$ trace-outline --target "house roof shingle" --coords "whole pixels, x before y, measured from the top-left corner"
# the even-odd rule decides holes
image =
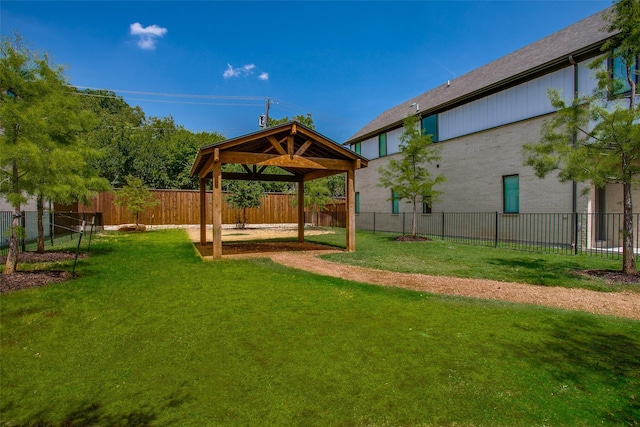
[[[608,8],[544,38],[457,78],[413,98],[382,113],[347,140],[345,144],[361,141],[382,130],[389,129],[400,125],[409,112],[409,106],[415,102],[419,105],[421,113],[437,112],[484,95],[512,86],[543,71],[548,71],[570,65],[569,55],[579,61],[595,56],[604,42],[615,34],[606,31],[606,22],[603,16],[612,8]]]

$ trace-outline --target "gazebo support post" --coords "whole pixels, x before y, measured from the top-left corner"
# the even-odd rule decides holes
[[[351,169],[347,171],[346,180],[347,211],[346,232],[346,252],[355,252],[355,219],[356,221],[355,212],[355,171]]]
[[[221,162],[216,160],[213,164],[213,174],[212,178],[213,182],[212,189],[213,231],[213,243],[212,254],[213,259],[222,259],[222,179]]]
[[[297,206],[298,216],[298,242],[303,243],[304,241],[305,212],[304,207],[304,177],[300,175],[298,182]]]
[[[206,204],[206,183],[207,179],[205,174],[205,177],[200,177],[200,244],[204,247],[206,244],[206,211],[207,213]]]
[[[304,182],[343,173],[347,174],[346,252],[355,252],[356,214],[355,171],[368,166],[368,160],[345,147],[340,145],[298,122],[295,121],[269,127],[257,132],[233,138],[200,148],[191,170],[191,176],[200,176],[201,218],[201,244],[205,244],[209,235],[207,229],[208,211],[205,186],[210,176],[212,180],[212,200],[211,204],[213,228],[213,259],[222,259],[222,164],[236,164],[243,165],[244,172],[231,173],[225,172],[224,179],[298,182],[297,206],[298,228],[298,242],[304,243],[305,210],[304,205],[305,194]],[[264,173],[268,166],[278,167],[285,171],[285,175]]]

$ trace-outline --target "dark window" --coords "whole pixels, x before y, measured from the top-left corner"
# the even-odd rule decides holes
[[[353,151],[358,154],[361,154],[361,143],[359,142],[353,145]]]
[[[392,189],[392,200],[391,198],[392,204],[392,213],[394,214],[398,214],[399,212],[399,199],[398,194],[394,191]]]
[[[627,77],[625,62],[621,56],[615,56],[609,59],[608,64],[609,72],[612,78],[617,81],[617,85],[613,89],[613,95],[622,95],[630,93],[631,89]],[[637,72],[638,68],[638,59],[637,57],[631,67],[632,77],[636,85],[636,91],[638,91],[638,83],[640,79]]]
[[[359,192],[355,192],[355,213],[358,214],[360,213],[360,194]]]
[[[508,176],[503,176],[503,196],[504,203],[503,213],[519,213],[519,175],[512,175]]]
[[[438,133],[438,124],[437,115],[435,114],[422,118],[422,131],[423,135],[428,135],[428,134],[432,135],[432,142],[439,142]]]
[[[387,155],[387,135],[388,134],[384,133],[379,135],[378,140],[379,138],[379,157],[382,157]]]
[[[432,212],[432,208],[431,203],[429,199],[424,199],[422,205],[422,213],[425,214],[431,214]]]

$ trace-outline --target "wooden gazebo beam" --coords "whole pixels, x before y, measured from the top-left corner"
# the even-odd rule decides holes
[[[206,244],[206,180],[212,178],[213,250],[213,259],[222,258],[222,179],[266,181],[298,182],[297,200],[298,204],[298,242],[304,242],[304,182],[341,173],[347,173],[347,220],[346,249],[349,253],[355,250],[355,170],[367,166],[367,159],[295,122],[264,129],[258,132],[229,140],[200,149],[191,171],[192,175],[198,174],[200,178],[200,210],[201,244]],[[245,173],[229,172],[221,172],[224,163],[242,164]],[[267,174],[262,173],[268,165],[282,168],[290,174],[285,175]]]

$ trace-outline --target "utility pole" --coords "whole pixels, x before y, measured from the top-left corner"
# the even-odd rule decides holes
[[[265,128],[268,127],[269,113],[269,109],[271,101],[268,97],[266,100],[266,104],[265,121]]]
[[[259,126],[260,128],[264,129],[268,127],[269,112],[271,101],[268,97],[266,100],[265,114],[261,114],[259,117]]]

